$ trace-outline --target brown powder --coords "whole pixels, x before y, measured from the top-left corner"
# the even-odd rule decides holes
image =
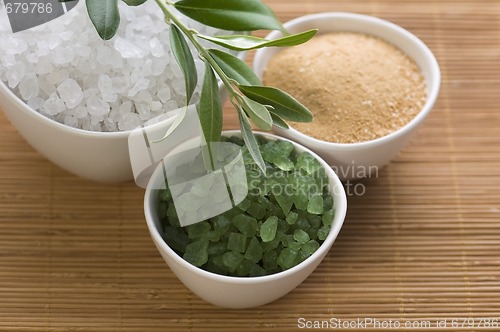
[[[418,114],[424,105],[426,98],[424,78],[415,62],[397,48],[377,38],[357,33],[341,32],[320,35],[305,44],[284,50],[272,58],[264,74],[264,84],[282,89],[292,95],[310,109],[314,116],[313,123],[292,123],[293,127],[306,134],[322,140],[341,143],[351,143],[372,140],[389,134],[404,126]]]

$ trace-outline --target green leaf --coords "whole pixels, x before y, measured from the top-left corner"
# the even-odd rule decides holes
[[[186,105],[188,105],[191,99],[197,84],[197,73],[196,68],[192,54],[186,41],[184,37],[179,29],[175,24],[171,24],[170,34],[170,38],[171,48],[173,54],[183,73],[185,79],[186,91],[187,100]]]
[[[319,31],[315,29],[273,40],[270,40],[248,35],[240,35],[218,36],[210,37],[212,36],[199,35],[199,37],[217,44],[230,49],[240,51],[249,50],[266,47],[278,47],[295,46],[307,42]]]
[[[104,40],[108,40],[112,38],[116,33],[119,26],[120,21],[120,17],[118,7],[118,0],[86,0],[87,11],[90,18],[100,37]]]
[[[271,9],[260,0],[181,0],[174,4],[175,8],[185,15],[197,21],[210,26],[225,30],[248,31],[252,31],[261,29],[278,30],[283,30],[282,25],[276,17]]]
[[[243,113],[245,112],[241,111],[239,113],[239,120],[243,139],[248,150],[250,154],[256,163],[265,175],[266,170],[265,163],[260,152],[259,146],[257,141],[252,131],[252,129],[247,117]]]
[[[137,6],[141,5],[147,1],[148,0],[121,0],[124,2],[128,5],[131,6]]]
[[[266,107],[244,96],[243,101],[243,108],[258,128],[265,130],[270,130],[272,127],[272,119],[270,114]]]
[[[271,112],[271,117],[273,121],[273,124],[283,129],[289,129],[289,127],[287,123],[279,116]]]
[[[239,88],[242,93],[249,98],[259,103],[272,106],[273,108],[270,112],[275,114],[286,120],[298,122],[310,122],[314,118],[308,109],[298,101],[288,94],[276,88],[260,86],[246,86],[240,85]]]
[[[198,110],[199,117],[203,133],[208,150],[208,152],[212,157],[212,150],[211,143],[220,141],[223,120],[222,105],[221,97],[219,92],[218,83],[214,73],[208,62],[206,65],[205,73]]]
[[[164,140],[165,139],[173,133],[182,122],[184,119],[187,113],[188,109],[187,105],[185,108],[184,106],[176,117],[174,121],[167,131],[163,137],[157,140],[153,140],[152,143],[157,143]]]
[[[255,85],[257,86],[262,85],[259,79],[252,70],[246,63],[235,56],[225,52],[218,50],[214,49],[210,49],[209,52],[212,57],[228,77],[243,85]]]

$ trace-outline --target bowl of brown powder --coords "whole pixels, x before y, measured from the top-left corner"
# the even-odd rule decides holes
[[[304,45],[282,50],[271,48],[259,50],[254,58],[254,70],[266,85],[277,87],[291,94],[309,108],[315,117],[312,123],[290,123],[289,129],[274,127],[276,133],[305,145],[320,155],[334,168],[341,179],[348,180],[376,176],[379,169],[388,163],[408,142],[433,107],[439,93],[440,81],[440,70],[434,55],[422,41],[410,32],[390,22],[370,16],[348,13],[320,13],[297,18],[285,24],[288,31],[295,33],[315,28],[319,29],[319,35]],[[281,32],[273,32],[266,38],[273,39],[281,37]]]

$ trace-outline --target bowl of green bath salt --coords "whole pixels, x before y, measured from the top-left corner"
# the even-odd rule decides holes
[[[213,158],[210,167],[203,156],[203,149],[199,149],[200,153],[189,155],[172,153],[171,159],[167,156],[157,168],[150,180],[145,195],[145,215],[151,236],[160,253],[174,274],[194,293],[206,301],[218,306],[230,308],[249,308],[266,304],[284,296],[303,282],[314,270],[328,253],[342,226],[347,208],[347,202],[343,186],[335,173],[323,160],[310,150],[292,141],[266,133],[256,133],[259,146],[266,167],[265,172],[255,164],[238,131],[225,131],[220,146],[231,146],[231,153]],[[180,149],[184,152],[200,146],[200,138],[186,142]]]

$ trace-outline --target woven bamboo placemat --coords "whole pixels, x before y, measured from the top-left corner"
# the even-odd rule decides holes
[[[142,211],[143,190],[133,184],[101,185],[77,178],[51,164],[29,147],[0,112],[0,331],[289,331],[316,320],[378,319],[380,324],[412,322],[422,327],[411,331],[437,330],[436,324],[447,318],[447,330],[479,331],[494,326],[500,317],[500,97],[500,1],[430,1],[266,0],[284,21],[308,13],[324,11],[348,11],[369,14],[390,20],[412,31],[427,43],[437,56],[443,72],[442,92],[437,105],[415,139],[378,177],[363,182],[366,193],[349,197],[349,211],[344,227],[332,249],[318,269],[296,290],[274,303],[253,310],[236,311],[217,308],[204,302],[189,292],[168,269],[149,238]],[[227,107],[226,128],[234,127],[235,119],[231,109]],[[352,331],[381,330],[357,325]],[[452,328],[454,318],[459,327]]]

